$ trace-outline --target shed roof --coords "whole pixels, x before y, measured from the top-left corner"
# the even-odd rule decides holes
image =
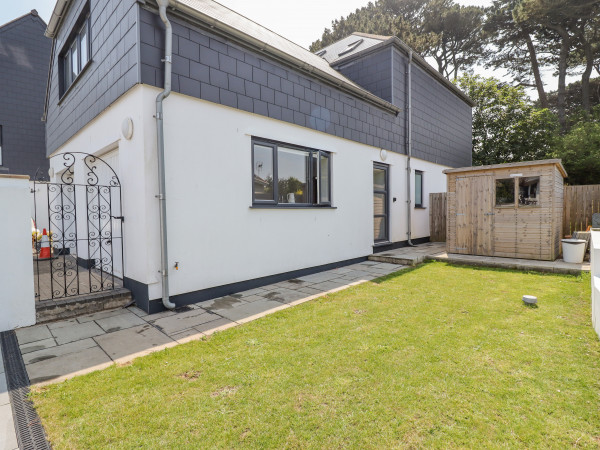
[[[566,170],[565,170],[561,159],[547,159],[545,160],[540,160],[508,163],[489,165],[467,167],[448,169],[446,169],[442,172],[446,174],[451,173],[458,173],[493,170],[524,167],[530,166],[553,165],[557,166],[564,179],[568,176]]]

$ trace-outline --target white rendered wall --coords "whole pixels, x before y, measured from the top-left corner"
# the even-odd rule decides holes
[[[174,93],[165,100],[165,151],[166,155],[170,294],[174,295],[275,274],[370,255],[373,249],[373,161],[384,162],[390,166],[390,237],[393,242],[406,240],[406,156],[387,151],[387,161],[381,161],[379,149],[305,128]],[[149,285],[150,300],[161,297],[158,199],[155,111],[155,99],[160,89],[138,84],[57,151],[82,151],[100,156],[118,148],[119,173],[122,189],[125,276]],[[321,149],[332,152],[332,197],[334,209],[251,209],[252,177],[250,140],[253,136]],[[413,158],[411,180],[414,199],[414,169],[424,171],[424,207],[428,207],[428,193],[446,191],[445,167]],[[413,209],[413,239],[429,236],[429,209]],[[127,141],[121,134],[121,121],[130,116],[134,123],[133,139]],[[51,163],[59,171],[60,158],[52,158]],[[180,270],[173,270],[177,261]]]
[[[5,175],[0,175],[0,209],[1,213],[0,226],[0,235],[5,237],[0,259],[0,332],[35,324],[36,319],[35,306],[32,250],[31,245],[31,209],[30,190],[28,177]]]
[[[122,206],[125,219],[123,223],[124,270],[125,276],[146,284],[154,284],[160,280],[159,273],[160,250],[158,246],[159,227],[155,195],[157,191],[157,170],[155,148],[155,129],[153,123],[154,99],[142,94],[143,86],[139,85],[129,91],[80,131],[53,154],[58,156],[50,159],[51,167],[58,173],[64,169],[64,161],[59,154],[65,152],[86,152],[100,157],[118,151],[118,166],[117,171],[121,182]],[[131,118],[133,122],[133,137],[129,140],[125,139],[121,132],[122,121],[126,118]],[[75,171],[75,183],[86,183],[86,167],[78,162]],[[85,213],[86,204],[78,198],[78,216],[82,217]],[[80,233],[84,233],[85,221],[78,220],[82,228]],[[86,257],[86,249],[84,245],[81,249],[82,257]],[[145,151],[144,144],[148,142],[151,148]],[[98,164],[100,172],[104,169]]]
[[[600,231],[591,231],[590,250],[591,261],[592,305],[592,320],[594,328],[600,337]]]
[[[305,128],[173,93],[165,102],[165,122],[168,224],[169,236],[170,290],[173,295],[260,277],[370,255],[373,249],[373,161],[381,162],[379,149]],[[332,197],[334,209],[252,209],[252,191],[251,136],[261,137],[332,152]],[[390,165],[390,185],[391,241],[407,240],[406,212],[406,157],[389,151],[385,163]],[[424,199],[427,207],[429,193],[446,191],[445,167],[412,158],[413,169],[424,170]],[[429,209],[413,210],[413,238],[429,236]],[[158,90],[144,87],[145,104],[154,99]],[[174,262],[179,262],[179,270],[173,270]],[[160,290],[155,289],[153,298],[158,298]],[[411,180],[414,199],[414,171]],[[154,146],[146,143],[147,152]]]

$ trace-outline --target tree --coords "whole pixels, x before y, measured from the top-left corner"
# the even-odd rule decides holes
[[[424,55],[433,57],[438,65],[438,71],[447,77],[456,80],[460,70],[473,66],[480,59],[484,52],[484,42],[482,36],[484,9],[476,6],[462,6],[447,0],[432,0],[425,6],[422,29],[425,33],[433,39],[428,48],[424,50]]]
[[[567,130],[567,122],[565,109],[566,89],[566,77],[569,64],[570,53],[576,42],[581,42],[582,30],[585,30],[587,22],[597,13],[598,0],[521,0],[515,10],[515,20],[520,23],[534,22],[540,25],[548,36],[554,38],[559,49],[558,54],[558,68],[557,109],[559,122],[563,131]],[[583,86],[584,92],[587,87]],[[585,80],[581,81],[585,84]]]
[[[555,116],[546,109],[537,109],[531,104],[522,86],[513,87],[494,78],[484,78],[480,76],[464,75],[457,82],[458,86],[477,103],[473,112],[473,165],[482,165],[543,159],[553,152],[557,137],[557,125]]]
[[[600,177],[600,123],[596,121],[588,121],[580,124],[572,128],[562,139],[555,154],[556,157],[561,158],[568,175],[567,181],[571,184],[575,185],[584,184],[598,184]]]
[[[515,18],[515,10],[520,0],[495,0],[487,12],[487,18],[484,27],[485,35],[492,45],[486,52],[485,58],[487,67],[496,69],[505,68],[518,85],[536,88],[540,105],[544,108],[549,107],[540,69],[539,51],[544,48],[541,41],[543,37],[540,32],[540,26],[533,22],[523,19],[518,22]],[[529,81],[532,75],[535,82]]]
[[[582,91],[582,82],[578,81],[571,83],[566,87],[565,100],[565,107],[567,118],[567,127],[569,128],[581,122],[589,119],[589,114],[584,112],[583,98],[587,96],[590,107],[590,111],[595,107],[600,104],[600,77],[598,78],[591,78],[589,82],[589,94],[584,95]],[[548,94],[548,105],[551,111],[556,111],[557,105],[557,91],[550,91]],[[541,106],[539,103],[537,106]]]
[[[418,53],[424,56],[430,56],[435,59],[440,73],[449,78],[456,78],[459,72],[474,65],[483,54],[484,46],[482,35],[484,8],[473,6],[460,6],[452,0],[379,0],[348,15],[332,22],[332,29],[326,29],[320,39],[311,44],[310,50],[315,52],[355,32],[361,32],[380,35],[399,37]]]

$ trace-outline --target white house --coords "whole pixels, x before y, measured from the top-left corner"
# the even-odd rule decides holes
[[[200,301],[332,266],[355,262],[379,250],[428,241],[428,194],[447,189],[443,169],[471,165],[471,101],[397,38],[355,34],[316,55],[211,0],[136,1],[132,0],[58,0],[46,33],[55,42],[47,103],[47,147],[55,175],[65,168],[61,153],[86,152],[108,161],[120,179],[123,222],[123,267],[119,269],[138,306],[150,312]],[[164,167],[159,168],[160,150],[164,144]],[[85,182],[85,168],[74,173]],[[161,206],[166,214],[161,226]]]

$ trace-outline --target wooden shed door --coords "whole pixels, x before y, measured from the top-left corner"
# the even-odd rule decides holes
[[[487,256],[493,255],[493,199],[494,177],[485,175],[483,176],[457,177],[456,182],[456,253]]]

